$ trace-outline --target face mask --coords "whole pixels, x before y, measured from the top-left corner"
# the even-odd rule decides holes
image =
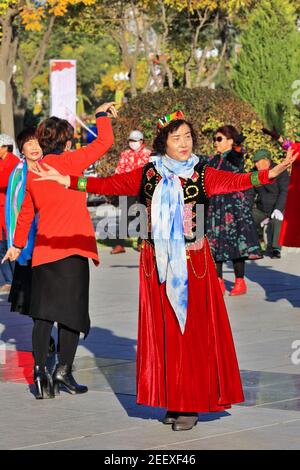
[[[129,146],[132,150],[137,151],[141,148],[142,144],[138,141],[130,141],[129,144]]]

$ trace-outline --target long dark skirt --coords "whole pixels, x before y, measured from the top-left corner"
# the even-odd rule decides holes
[[[8,300],[11,304],[11,311],[16,312],[27,315],[30,315],[31,287],[32,281],[32,273],[31,262],[25,266],[21,265],[16,261],[14,271],[12,284]]]
[[[30,312],[33,319],[42,319],[59,323],[65,325],[69,328],[83,333],[87,335],[90,328],[89,305],[89,266],[87,258],[76,255],[61,260],[36,266],[32,268],[32,290]]]

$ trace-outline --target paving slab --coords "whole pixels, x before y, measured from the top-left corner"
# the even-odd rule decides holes
[[[234,276],[229,262],[224,275],[227,288],[225,299],[232,327],[241,373],[246,401],[223,413],[201,413],[196,427],[191,431],[179,433],[160,423],[166,410],[136,405],[135,369],[138,298],[138,253],[129,247],[124,254],[111,256],[108,248],[100,248],[101,266],[96,269],[91,263],[91,283],[90,308],[92,327],[87,340],[81,339],[75,362],[75,375],[78,381],[88,385],[90,392],[81,396],[74,396],[64,393],[52,400],[35,400],[30,378],[32,363],[31,352],[31,319],[11,312],[5,296],[0,296],[0,449],[56,449],[153,450],[254,449],[300,449],[300,362],[296,347],[300,350],[300,252],[284,250],[281,260],[267,258],[247,263],[246,274],[248,293],[244,296],[232,298],[227,293],[233,284]]]

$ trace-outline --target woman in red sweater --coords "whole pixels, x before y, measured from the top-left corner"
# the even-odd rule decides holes
[[[229,322],[214,263],[206,237],[196,235],[194,229],[198,222],[196,215],[199,206],[205,206],[212,195],[245,190],[261,184],[267,184],[289,166],[295,158],[290,151],[285,161],[271,170],[245,174],[235,174],[207,167],[191,152],[196,143],[196,136],[190,123],[186,121],[181,113],[175,113],[159,121],[159,131],[153,146],[156,153],[144,167],[128,173],[105,178],[84,178],[76,176],[52,175],[41,168],[38,172],[41,180],[57,181],[73,193],[77,190],[103,194],[139,196],[141,201],[147,209],[148,219],[148,232],[143,242],[140,258],[140,293],[137,361],[137,403],[151,406],[168,408],[163,424],[172,424],[173,431],[190,430],[198,421],[198,412],[220,411],[244,400],[239,371]],[[50,184],[36,181],[36,185]]]
[[[34,181],[35,175],[29,171],[27,178],[25,198],[18,218],[14,238],[14,246],[9,248],[5,259],[16,260],[25,246],[33,219],[37,216],[37,231],[32,259],[32,292],[30,309],[31,315],[35,320],[33,331],[34,378],[37,390],[36,398],[54,397],[54,388],[58,392],[61,384],[72,393],[85,393],[88,387],[78,385],[71,373],[80,333],[88,334],[90,326],[88,306],[89,276],[88,258],[92,258],[95,264],[99,263],[96,243],[93,226],[86,205],[86,198],[84,194],[69,191],[49,181],[45,186],[39,185]],[[89,146],[73,151],[64,151],[70,147],[73,129],[66,121],[53,117],[46,120],[38,127],[37,137],[44,153],[43,162],[49,164],[62,174],[74,173],[80,177],[84,170],[107,152],[113,143],[113,135],[110,119],[106,113],[109,109],[116,118],[116,111],[112,103],[107,103],[96,109],[96,118],[98,137]],[[54,321],[58,323],[60,351],[59,360],[52,379],[45,366],[50,336]]]

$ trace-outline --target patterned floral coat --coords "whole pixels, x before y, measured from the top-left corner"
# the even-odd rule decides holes
[[[132,171],[140,167],[142,167],[148,162],[151,152],[150,150],[146,148],[144,143],[141,148],[136,152],[132,149],[128,149],[121,153],[115,172],[117,174],[119,174]]]
[[[222,262],[241,258],[245,259],[257,259],[262,257],[260,250],[260,246],[255,226],[252,215],[252,209],[250,201],[244,191],[228,194],[211,196],[209,203],[206,220],[206,232],[211,248],[213,256],[216,262]],[[242,153],[233,150],[220,155],[216,155],[208,159],[208,166],[219,170],[223,170],[238,173],[244,172],[244,161]]]

